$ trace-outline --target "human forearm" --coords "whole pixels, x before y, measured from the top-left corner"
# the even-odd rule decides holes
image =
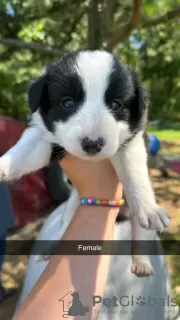
[[[84,306],[89,306],[89,311],[84,317],[84,319],[95,319],[92,315],[92,307],[93,295],[97,295],[102,296],[104,291],[110,260],[110,256],[94,255],[82,255],[60,256],[56,255],[51,257],[50,261],[42,276],[13,320],[19,320],[24,319],[28,320],[34,318],[39,320],[62,319],[63,308],[59,300],[69,292],[74,291],[79,292],[79,297]],[[78,240],[80,244],[84,240],[109,240],[113,239],[114,227],[117,214],[119,210],[118,208],[113,209],[104,207],[80,206],[77,211],[62,240]],[[107,173],[101,172],[101,176],[106,173],[101,189],[97,183],[90,184],[93,178],[89,180],[89,175],[86,185],[79,189],[79,196],[85,196],[89,195],[94,196],[97,194],[100,199],[104,198],[109,199],[121,198],[122,194],[122,189],[117,179],[113,174],[110,169],[105,166]],[[98,176],[98,172],[94,164],[93,170]],[[82,318],[76,317],[77,320]],[[77,180],[74,180],[74,185]],[[93,312],[98,311],[97,309]]]
[[[61,317],[62,309],[62,305],[58,300],[70,291],[74,291],[78,292],[82,303],[89,306],[90,312],[85,315],[84,319],[91,319],[92,303],[93,295],[98,295],[102,297],[109,267],[110,257],[108,256],[96,255],[79,255],[63,256],[53,255],[44,273],[13,320],[30,319],[32,318],[42,320],[50,320],[48,319],[59,320]],[[79,207],[75,215],[73,220],[64,236],[63,240],[79,240],[79,243],[84,240],[106,240],[110,240],[113,238],[114,226],[114,221],[118,211],[117,209],[90,207]]]

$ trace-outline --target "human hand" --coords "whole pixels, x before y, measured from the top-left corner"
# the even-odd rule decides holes
[[[114,199],[120,199],[122,196],[122,186],[119,181],[115,172],[109,160],[93,161],[80,159],[72,155],[68,154],[62,158],[59,163],[77,190],[80,197],[93,197],[97,199],[105,199],[109,200]]]

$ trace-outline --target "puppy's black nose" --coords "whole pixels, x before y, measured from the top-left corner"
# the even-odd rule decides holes
[[[95,155],[97,153],[101,151],[105,143],[103,138],[99,138],[96,140],[92,140],[87,137],[83,138],[81,145],[82,145],[82,149],[87,153],[91,155]]]

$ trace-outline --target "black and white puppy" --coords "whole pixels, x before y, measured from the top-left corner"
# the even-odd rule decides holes
[[[0,180],[11,180],[48,165],[51,158],[53,145],[59,145],[64,150],[83,159],[90,159],[94,161],[109,158],[124,188],[125,193],[132,216],[133,240],[144,240],[156,237],[154,231],[144,229],[157,230],[161,231],[170,225],[170,218],[166,211],[157,205],[149,177],[147,163],[147,154],[143,138],[147,117],[147,105],[144,91],[139,83],[136,73],[109,53],[104,51],[80,51],[66,54],[56,63],[48,65],[41,76],[31,83],[29,90],[29,103],[32,113],[32,120],[31,125],[25,132],[17,144],[0,159]],[[147,275],[152,274],[152,269],[148,259],[134,254],[132,271],[138,275],[142,274]],[[74,190],[67,206],[67,226],[70,221],[78,205],[78,193]]]

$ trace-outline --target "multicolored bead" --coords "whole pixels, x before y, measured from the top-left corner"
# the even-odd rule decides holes
[[[89,204],[93,203],[93,198],[89,197],[91,198],[88,198],[88,202]]]
[[[89,198],[82,198],[80,199],[80,203],[84,205],[97,205],[101,206],[116,207],[120,207],[124,202],[124,200],[123,199],[117,200],[103,200],[95,199],[91,197],[87,197]]]
[[[88,203],[88,199],[86,198],[82,198],[81,201],[82,204],[87,204]]]

